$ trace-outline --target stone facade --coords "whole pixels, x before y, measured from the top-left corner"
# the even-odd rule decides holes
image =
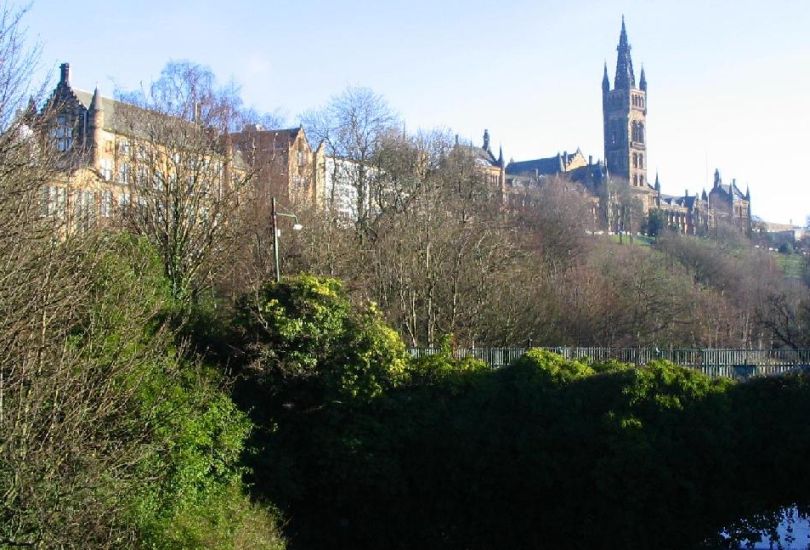
[[[315,199],[315,156],[302,127],[286,129],[265,129],[257,125],[248,125],[240,132],[231,134],[230,138],[234,148],[239,151],[246,164],[252,171],[252,187],[255,191],[258,199],[266,201],[273,196],[285,204],[305,202],[310,203]]]
[[[29,114],[47,123],[46,131],[60,161],[60,177],[42,191],[42,214],[63,219],[66,231],[80,230],[93,226],[108,223],[115,210],[137,204],[139,185],[156,185],[154,180],[159,175],[168,180],[170,174],[160,174],[145,162],[139,162],[145,150],[155,151],[154,136],[138,133],[139,120],[165,116],[125,103],[102,96],[97,88],[93,93],[73,88],[70,82],[70,66],[66,63],[60,66],[60,79],[42,110]],[[237,176],[252,183],[245,198],[269,203],[269,198],[274,196],[284,203],[315,200],[314,154],[302,128],[266,130],[256,126],[249,126],[238,132],[224,136],[212,151],[213,157],[205,160],[222,186],[226,186]],[[193,123],[177,119],[178,124]]]

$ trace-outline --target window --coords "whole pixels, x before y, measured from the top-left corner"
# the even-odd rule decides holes
[[[298,151],[297,155],[299,167],[303,167],[305,164],[305,153],[302,151]]]
[[[101,171],[100,169],[102,179],[109,182],[112,178],[113,168],[113,163],[111,159],[102,159],[100,165],[101,163]]]
[[[118,179],[118,183],[125,184],[129,182],[130,174],[130,164],[123,162],[119,163]]]
[[[42,189],[41,204],[41,214],[44,216],[56,216],[63,220],[65,214],[67,193],[66,188],[49,186]]]
[[[72,147],[73,135],[73,129],[67,115],[57,115],[56,126],[52,131],[50,136],[53,138],[57,150],[61,152],[66,152]]]
[[[156,170],[153,175],[153,186],[156,191],[162,191],[164,182],[163,181],[163,174],[160,170]]]
[[[129,156],[130,152],[130,146],[128,141],[124,140],[123,140],[119,142],[118,146],[119,154],[125,156]]]
[[[105,218],[109,218],[112,213],[112,191],[103,191],[101,198],[101,216]]]
[[[147,170],[146,166],[139,165],[136,170],[135,179],[135,184],[141,185],[147,181]]]
[[[118,204],[120,208],[124,208],[128,206],[131,202],[130,195],[129,193],[121,193],[118,197]]]
[[[95,195],[93,191],[79,190],[75,196],[75,208],[76,228],[86,230],[94,223],[96,214],[96,206]]]

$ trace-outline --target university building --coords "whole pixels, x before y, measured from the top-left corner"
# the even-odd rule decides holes
[[[647,218],[651,211],[659,210],[667,226],[687,234],[706,234],[719,223],[724,222],[735,226],[749,234],[751,229],[750,191],[742,192],[733,180],[728,185],[722,182],[719,170],[715,171],[713,189],[692,195],[686,190],[683,195],[663,194],[658,174],[651,183],[648,176],[647,139],[647,102],[648,84],[643,66],[637,82],[625,23],[623,17],[617,53],[616,68],[612,85],[605,63],[601,86],[602,97],[604,154],[603,160],[594,162],[592,157],[586,158],[578,148],[573,154],[563,152],[551,157],[509,162],[505,168],[505,188],[507,193],[520,194],[561,178],[582,184],[594,199],[594,224],[612,231],[627,230],[618,211],[628,211],[626,202],[632,202],[637,217]]]
[[[314,200],[314,154],[302,128],[266,130],[256,125],[247,126],[241,131],[223,135],[195,120],[187,120],[155,112],[101,95],[98,88],[92,93],[72,87],[70,80],[70,65],[65,63],[60,66],[60,79],[40,112],[32,104],[25,115],[33,125],[44,122],[46,135],[58,156],[60,176],[42,190],[42,214],[62,220],[65,231],[74,231],[108,223],[116,210],[137,207],[147,194],[156,190],[197,179],[203,186],[214,185],[217,189],[200,189],[201,193],[214,197],[249,180],[249,189],[239,188],[243,197],[261,204],[272,195],[287,203],[302,200]],[[200,147],[192,153],[196,134]]]

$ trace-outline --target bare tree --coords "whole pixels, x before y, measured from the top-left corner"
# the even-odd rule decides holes
[[[207,68],[188,63],[170,63],[148,90],[123,96],[115,114],[125,132],[118,144],[118,153],[129,159],[132,194],[131,206],[123,211],[125,222],[131,229],[146,236],[160,250],[166,274],[172,286],[172,294],[177,298],[192,299],[210,282],[212,274],[227,252],[228,235],[234,225],[230,220],[239,215],[240,195],[252,175],[238,155],[233,155],[227,132],[241,123],[239,97],[234,87],[218,88],[213,74]]]
[[[353,170],[333,174],[335,178],[348,179],[354,190],[356,206],[356,223],[361,236],[367,232],[374,209],[371,199],[378,194],[376,187],[380,185],[380,170],[375,165],[377,157],[382,147],[383,140],[397,125],[398,119],[384,98],[367,88],[349,87],[342,93],[333,97],[327,105],[319,110],[304,114],[302,119],[308,134],[315,143],[323,143],[326,155],[352,164]],[[346,164],[334,163],[335,170],[343,169]]]

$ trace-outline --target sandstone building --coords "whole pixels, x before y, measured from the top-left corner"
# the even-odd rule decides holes
[[[273,195],[285,202],[314,200],[314,154],[302,128],[267,130],[257,126],[247,126],[242,131],[221,135],[208,128],[196,133],[206,144],[192,153],[193,131],[184,132],[184,128],[202,130],[202,122],[171,117],[103,96],[96,90],[92,93],[74,88],[70,82],[70,66],[66,62],[60,66],[60,79],[40,112],[33,105],[25,116],[45,124],[47,136],[59,158],[60,176],[42,191],[42,214],[62,220],[64,231],[82,230],[91,226],[107,224],[115,210],[140,206],[147,191],[173,186],[180,180],[198,179],[218,188],[200,190],[221,197],[223,191],[249,180],[249,190],[240,185],[240,193],[260,205]]]

